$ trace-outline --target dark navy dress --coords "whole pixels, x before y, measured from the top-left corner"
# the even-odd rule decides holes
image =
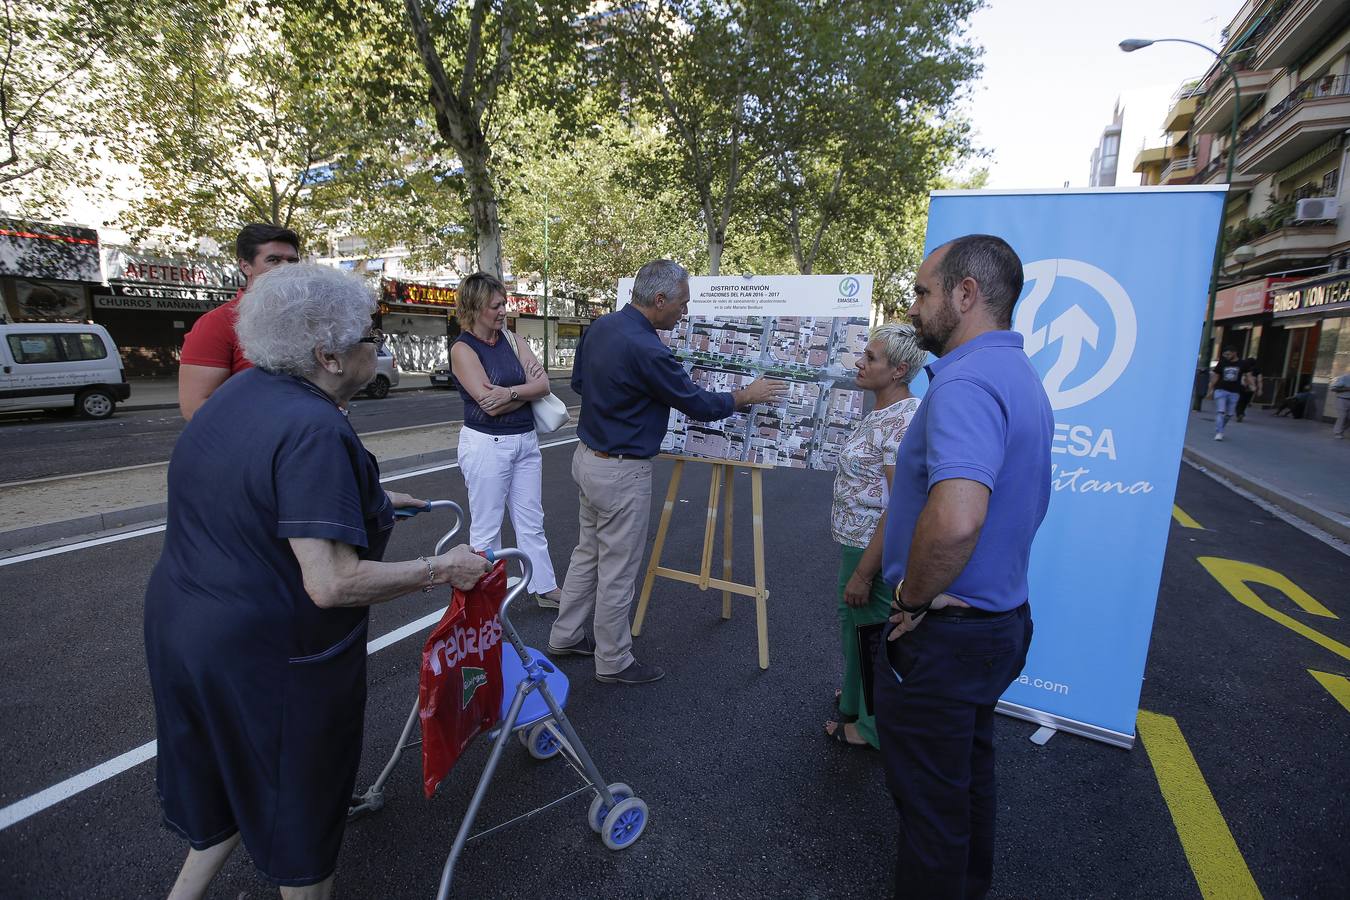
[[[259,870],[277,884],[298,886],[321,882],[334,871],[361,750],[366,689],[366,608],[320,610],[305,592],[300,569],[287,538],[325,538],[353,545],[364,560],[381,558],[393,524],[393,510],[380,484],[377,465],[332,399],[302,379],[253,368],[228,380],[188,424],[175,447],[169,469],[168,521],[163,552],[148,585],[145,610],[145,643],[156,709],[158,741],[157,782],[165,823],[202,850],[238,832]]]

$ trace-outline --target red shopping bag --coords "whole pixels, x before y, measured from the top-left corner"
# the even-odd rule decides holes
[[[466,592],[455,588],[451,604],[424,646],[419,682],[419,715],[423,740],[424,793],[429,799],[473,738],[497,722],[502,700],[501,648],[502,628],[498,613],[506,592],[505,561],[498,561],[473,589]]]

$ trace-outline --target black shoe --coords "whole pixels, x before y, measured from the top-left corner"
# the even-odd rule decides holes
[[[570,655],[593,656],[595,651],[595,644],[589,635],[583,634],[582,638],[575,643],[564,647],[557,647],[550,642],[547,649],[550,654],[561,656]]]
[[[664,670],[654,665],[645,665],[635,660],[625,669],[618,673],[608,675],[596,673],[596,680],[603,683],[634,685],[646,684],[658,681],[664,677]]]

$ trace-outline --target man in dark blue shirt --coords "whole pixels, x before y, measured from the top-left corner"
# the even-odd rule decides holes
[[[646,541],[651,498],[652,459],[659,451],[672,407],[699,421],[714,421],[731,415],[735,410],[777,398],[786,391],[785,383],[761,378],[734,393],[714,393],[698,388],[656,332],[674,327],[684,315],[689,301],[688,271],[672,261],[657,260],[646,264],[636,276],[630,304],[597,320],[583,336],[576,350],[571,386],[583,398],[578,431],[580,440],[572,461],[572,475],[580,490],[580,535],[565,578],[558,617],[551,630],[548,650],[555,654],[594,655],[597,681],[637,685],[658,680],[665,674],[659,667],[637,662],[632,653],[629,617],[634,588]],[[584,628],[590,619],[595,639],[589,639]]]
[[[936,249],[919,268],[910,315],[923,346],[940,358],[927,367],[930,386],[899,450],[883,545],[883,577],[896,585],[888,634],[875,668],[875,714],[888,781],[900,817],[895,884],[897,898],[980,898],[988,892],[992,877],[995,812],[993,717],[996,702],[1024,665],[1031,638],[1027,571],[1031,543],[1048,507],[1053,416],[1046,393],[1023,348],[1022,336],[1010,330],[1012,310],[1023,288],[1023,264],[1006,241],[989,235],[967,235]]]

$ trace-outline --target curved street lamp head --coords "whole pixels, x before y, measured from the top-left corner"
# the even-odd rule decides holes
[[[1119,46],[1122,51],[1127,53],[1150,46],[1155,41],[1147,39],[1127,39],[1120,42]]]

